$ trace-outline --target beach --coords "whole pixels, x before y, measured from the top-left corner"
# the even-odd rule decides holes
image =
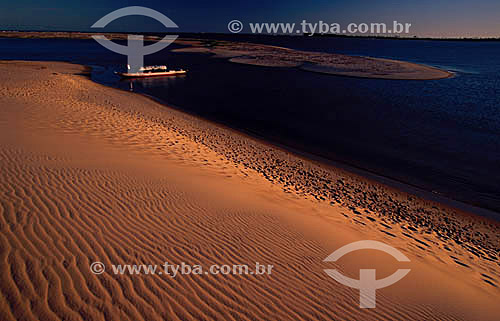
[[[2,61],[0,65],[0,134],[1,183],[0,193],[1,245],[0,320],[333,320],[497,320],[500,310],[499,223],[462,209],[442,204],[342,169],[313,161],[287,150],[160,104],[145,96],[102,86],[91,81],[85,66],[57,62]],[[215,264],[273,265],[272,274],[252,275],[115,275],[110,266],[118,264],[161,264],[165,263],[209,266]],[[410,273],[398,283],[377,291],[377,308],[359,309],[359,291],[340,284],[325,273],[323,269],[336,269],[357,280],[361,269],[376,268],[378,278],[388,276],[398,269],[411,269]],[[391,256],[380,252],[363,250],[348,255],[336,262],[324,262],[325,257],[342,246],[359,240],[375,240],[390,245],[406,255],[411,262],[398,262]],[[89,267],[95,262],[102,262],[107,271],[95,275]]]

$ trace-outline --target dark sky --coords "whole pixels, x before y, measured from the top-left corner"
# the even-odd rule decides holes
[[[253,22],[282,22],[299,23],[304,19],[310,22],[322,21],[342,24],[367,22],[383,22],[390,23],[394,20],[412,23],[412,35],[424,36],[479,37],[500,36],[500,0],[414,0],[410,1],[400,0],[351,0],[347,1],[335,0],[299,0],[205,1],[168,1],[148,0],[144,1],[68,0],[0,0],[0,29],[61,30],[75,30],[88,31],[92,24],[107,13],[125,6],[136,5],[148,7],[161,12],[170,18],[180,27],[179,32],[227,32],[227,23],[235,18],[246,24]],[[110,24],[106,30],[113,31],[167,31],[160,24],[149,18],[143,18],[135,16],[120,19]]]

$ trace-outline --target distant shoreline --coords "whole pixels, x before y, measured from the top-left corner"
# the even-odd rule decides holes
[[[309,38],[336,38],[359,39],[394,40],[410,40],[433,41],[454,41],[477,42],[496,42],[500,41],[500,37],[471,38],[463,37],[458,38],[452,37],[419,37],[415,36],[411,37],[380,36],[372,35],[348,35],[326,34],[316,34],[312,35],[306,34],[301,35],[273,34],[262,34],[242,33],[237,35],[228,33],[213,32],[209,33],[181,32],[177,33],[151,32],[137,32],[133,31],[125,32],[109,32],[71,31],[24,31],[0,30],[0,38],[31,38],[35,39],[54,38],[83,39],[91,39],[91,35],[106,35],[112,39],[125,39],[126,35],[131,34],[140,34],[149,37],[153,40],[167,34],[175,34],[181,37],[192,38],[202,38],[206,39],[211,36],[246,37],[289,37],[300,38],[304,37]]]

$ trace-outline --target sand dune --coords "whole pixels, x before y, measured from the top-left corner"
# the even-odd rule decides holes
[[[497,320],[499,315],[500,279],[498,224],[409,195],[341,170],[318,165],[240,134],[158,104],[145,97],[100,86],[86,79],[84,67],[63,63],[35,62],[1,62],[0,67],[0,273],[0,320]],[[271,275],[179,275],[174,278],[164,275],[115,275],[110,268],[112,264],[161,264],[165,262],[209,266],[213,264],[270,264],[274,266]],[[376,268],[378,277],[388,276],[399,268],[412,268],[411,273],[395,285],[378,291],[376,309],[359,309],[359,291],[339,284],[322,271],[328,268],[335,268],[356,279],[360,268]],[[349,254],[335,263],[322,261],[333,251],[347,243],[365,239],[382,241],[400,250],[411,259],[411,263],[399,263],[389,256],[372,250]],[[104,263],[107,271],[99,275],[91,273],[89,266],[96,261]]]

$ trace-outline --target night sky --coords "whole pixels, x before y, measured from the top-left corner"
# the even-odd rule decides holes
[[[331,23],[335,22],[345,24],[352,22],[357,23],[383,22],[390,23],[394,20],[412,23],[411,35],[439,37],[500,37],[500,0],[414,0],[410,1],[400,0],[319,0],[299,1],[295,0],[211,1],[198,0],[194,1],[159,1],[155,0],[137,1],[55,0],[51,1],[21,0],[0,0],[0,30],[62,30],[89,31],[92,24],[107,13],[126,6],[137,5],[148,7],[161,12],[174,21],[179,27],[178,32],[227,32],[227,25],[230,20],[237,19],[246,24],[252,22],[290,22],[300,23],[304,18],[309,22],[316,22],[320,20]],[[134,16],[120,19],[108,25],[107,31],[175,31],[166,29],[160,24],[152,19]]]

